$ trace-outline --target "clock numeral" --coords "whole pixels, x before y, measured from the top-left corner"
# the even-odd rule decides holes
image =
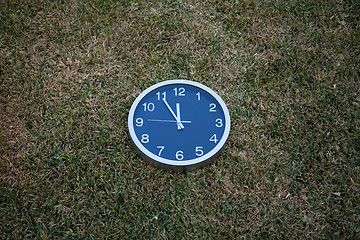
[[[204,148],[202,147],[196,147],[195,151],[196,149],[196,155],[198,156],[202,156],[204,154],[202,149]]]
[[[209,112],[216,112],[216,108],[215,110],[216,107],[216,104],[214,103],[212,103],[208,106],[210,107]]]
[[[158,155],[159,156],[160,156],[164,148],[164,146],[157,146],[157,149],[160,149]]]
[[[144,108],[144,111],[150,111],[150,112],[154,111],[155,107],[154,103],[151,102],[147,104],[148,103],[145,103],[143,104]]]
[[[136,121],[136,125],[137,127],[141,127],[143,124],[143,119],[141,118],[137,118]]]
[[[196,94],[198,98],[198,101],[200,101],[200,92],[199,92]]]
[[[166,92],[160,93],[161,92],[157,92],[156,94],[158,98],[158,100],[165,99],[166,99]],[[162,99],[161,97],[162,94]]]
[[[181,87],[179,88],[175,88],[173,89],[175,93],[175,96],[185,96],[185,88]]]
[[[209,140],[210,141],[215,143],[215,145],[218,141],[215,133]]]
[[[179,160],[183,160],[184,156],[183,155],[183,151],[177,151],[176,154],[176,159]]]
[[[142,137],[141,142],[147,144],[145,143],[149,143],[149,135],[147,134],[143,134]]]
[[[222,119],[216,119],[216,127],[220,127],[219,128],[223,126],[223,124]]]

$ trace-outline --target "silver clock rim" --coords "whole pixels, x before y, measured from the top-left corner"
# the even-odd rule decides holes
[[[184,168],[184,167],[197,165],[208,161],[212,161],[214,156],[216,156],[221,150],[225,144],[230,132],[230,115],[227,107],[224,102],[218,94],[208,87],[200,83],[188,80],[182,79],[175,79],[173,80],[168,80],[155,84],[150,87],[146,89],[136,98],[131,107],[129,112],[128,121],[128,127],[131,139],[133,143],[141,155],[147,158],[144,160],[149,160],[156,166],[160,166],[163,164],[171,169],[172,165],[175,169],[178,168]],[[219,142],[211,151],[204,155],[193,159],[181,161],[171,160],[160,157],[154,154],[145,148],[141,143],[137,137],[135,133],[133,121],[136,108],[142,99],[150,92],[160,87],[171,84],[184,84],[193,86],[198,87],[207,92],[213,97],[217,100],[224,112],[225,122],[225,127],[223,135]]]

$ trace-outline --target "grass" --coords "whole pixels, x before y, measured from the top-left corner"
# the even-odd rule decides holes
[[[115,1],[33,1],[1,1],[0,6],[0,142],[0,235],[7,239],[35,238],[40,239],[71,238],[172,239],[360,239],[360,136],[359,25],[360,7],[357,1],[260,0],[246,1]],[[151,167],[136,155],[131,145],[127,128],[127,114],[132,103],[143,90],[159,81],[182,78],[200,82],[210,87],[222,96],[231,113],[232,127],[226,149],[213,165],[191,172],[173,173]]]

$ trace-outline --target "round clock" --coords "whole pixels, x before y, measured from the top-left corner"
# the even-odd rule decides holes
[[[128,122],[128,126],[131,138],[137,151],[142,158],[157,167],[169,170],[183,171],[198,168],[211,163],[223,147],[228,137],[230,129],[230,117],[228,109],[222,99],[211,89],[199,83],[186,80],[169,80],[154,85],[147,89],[138,96],[132,105],[129,113]]]

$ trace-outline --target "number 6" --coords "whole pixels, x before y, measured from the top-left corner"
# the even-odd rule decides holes
[[[183,155],[183,151],[177,151],[176,154],[176,159],[179,160],[183,160],[184,156]]]

